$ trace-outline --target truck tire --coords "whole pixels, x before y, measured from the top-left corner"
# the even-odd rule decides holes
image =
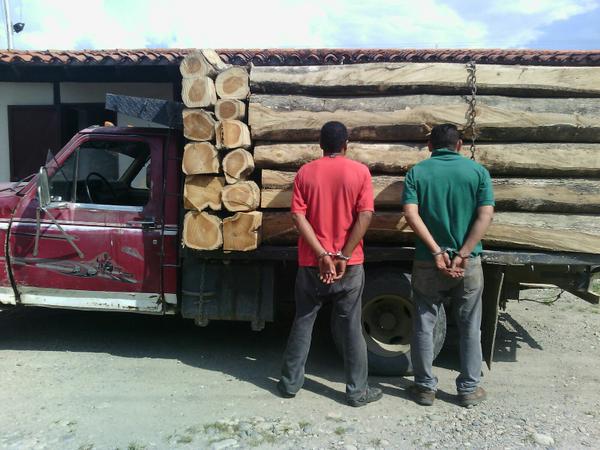
[[[412,373],[412,368],[410,352],[410,343],[412,332],[412,317],[414,310],[411,290],[410,275],[399,269],[379,269],[366,272],[366,280],[362,300],[362,330],[367,345],[369,369],[370,375],[397,376],[408,375]],[[434,360],[439,353],[444,343],[446,332],[446,315],[443,305],[438,315],[438,319],[434,329]],[[337,349],[341,353],[341,339],[333,329],[332,332]]]

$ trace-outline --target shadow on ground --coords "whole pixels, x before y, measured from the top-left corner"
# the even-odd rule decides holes
[[[253,332],[248,323],[228,322],[212,322],[205,328],[196,327],[192,321],[174,317],[158,317],[123,313],[89,312],[35,308],[18,310],[0,313],[0,350],[19,350],[102,353],[129,358],[153,358],[178,360],[189,366],[225,373],[275,394],[275,381],[279,376],[280,365],[291,321],[291,317],[266,326],[262,332]],[[326,310],[317,320],[307,370],[305,389],[345,404],[344,393],[321,383],[311,375],[343,384],[343,364],[335,349],[330,333],[328,316]],[[512,317],[505,313],[500,317],[495,360],[516,361],[516,351],[523,342],[535,348],[542,348]],[[371,383],[381,386],[386,394],[408,398],[407,388],[411,378],[395,377],[371,377]],[[436,366],[458,371],[458,348],[453,333],[449,333],[445,346],[435,362]],[[441,392],[439,398],[454,403],[454,396]]]

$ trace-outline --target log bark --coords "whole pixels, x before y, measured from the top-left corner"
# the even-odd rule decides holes
[[[185,109],[183,112],[184,136],[188,139],[196,141],[209,141],[215,139],[215,127],[217,122],[214,119],[211,113],[202,109]]]
[[[219,73],[229,68],[230,66],[222,61],[220,57],[214,50],[208,49],[204,49],[200,50],[194,50],[184,57],[180,65],[180,72],[183,78],[189,78],[206,76],[213,78]]]
[[[247,125],[241,121],[235,120],[225,120],[217,123],[216,128],[216,145],[218,149],[228,149],[241,148],[248,149],[251,145],[250,133]]]
[[[184,245],[190,248],[201,250],[214,250],[220,248],[223,244],[222,222],[219,218],[206,212],[191,211],[185,214],[183,225],[183,231],[182,235]]]
[[[216,78],[215,85],[218,96],[223,99],[235,99],[242,100],[247,98],[250,92],[249,83],[249,76],[247,70],[242,67],[232,67],[220,73]]]
[[[493,183],[497,210],[505,211],[556,212],[565,213],[600,213],[600,180],[565,179],[494,178]],[[261,208],[290,208],[291,202],[295,172],[286,172],[263,169],[262,173]],[[384,208],[400,208],[402,203],[403,177],[385,176],[373,176],[372,180],[375,199],[375,206],[379,209]]]
[[[262,172],[261,208],[290,208],[293,190],[294,172],[284,172],[265,169]],[[381,208],[386,208],[393,207],[397,208],[401,206],[403,187],[403,177],[382,176],[374,176],[372,180],[376,207]]]
[[[262,213],[257,211],[251,212],[237,212],[234,216],[223,219],[223,250],[228,251],[247,251],[254,250],[260,245],[261,237]]]
[[[191,176],[187,176],[185,180],[184,191],[184,207],[187,209],[195,209],[200,211],[206,208],[210,208],[216,211],[221,210],[221,204],[223,189],[225,185],[225,179],[221,177],[206,175],[195,175]]]
[[[343,122],[349,128],[350,140],[385,141],[425,141],[431,126],[443,123],[451,123],[464,128],[467,106],[465,99],[458,96],[434,96],[430,95],[406,96],[341,98],[251,95],[249,109],[249,122],[253,140],[288,141],[318,141],[320,129],[326,121],[335,120]],[[491,96],[479,96],[476,121],[479,140],[487,141],[522,142],[600,142],[600,99],[526,99]]]
[[[226,120],[244,120],[246,113],[246,105],[243,101],[232,99],[220,99],[216,101],[215,108],[215,114],[217,119],[221,121]]]
[[[223,170],[227,183],[232,184],[245,180],[254,170],[254,159],[251,153],[241,148],[229,152],[223,159]]]
[[[364,64],[329,66],[253,66],[250,73],[250,84],[252,93],[279,94],[341,95],[430,93],[445,94],[468,94],[466,64],[440,63],[373,63]],[[600,67],[526,66],[508,65],[494,65],[480,64],[476,71],[478,94],[502,94],[506,95],[558,97],[579,96],[585,97],[600,96]]]
[[[241,181],[237,183],[225,186],[222,193],[222,201],[223,205],[228,211],[237,212],[243,212],[256,210],[260,203],[260,190],[257,184],[252,181]]]
[[[538,144],[532,143],[505,143],[501,144],[477,144],[475,160],[485,166],[492,175],[555,177],[563,176],[580,177],[600,177],[600,145],[576,143],[563,144],[557,143]],[[367,165],[372,173],[403,174],[415,164],[429,157],[430,153],[426,145],[422,144],[395,143],[391,144],[351,142],[348,147],[347,156]],[[322,152],[318,144],[277,144],[257,145],[254,149],[255,167],[289,170],[296,170],[302,165],[322,156]],[[470,153],[466,145],[461,153],[470,158]]]
[[[208,142],[192,142],[185,145],[182,163],[182,170],[185,175],[208,174],[214,174],[218,173],[220,169],[220,165],[218,153],[214,146]]]
[[[564,251],[600,254],[600,222],[595,215],[573,215],[503,212],[495,213],[494,221],[483,239],[484,248],[525,248],[552,251]],[[414,241],[414,236],[400,212],[391,213],[376,214],[373,218],[372,224],[365,237],[366,244],[380,244],[393,245],[406,244]],[[297,232],[292,222],[290,213],[285,212],[264,212],[263,217],[262,236],[264,244],[283,245],[294,245],[297,240]]]
[[[182,79],[182,99],[185,105],[190,108],[202,108],[212,106],[217,102],[216,92],[213,80],[206,76],[201,77],[187,78]]]

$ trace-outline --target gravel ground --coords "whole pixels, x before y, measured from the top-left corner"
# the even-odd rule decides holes
[[[269,326],[261,333],[253,333],[247,324],[213,324],[202,330],[183,320],[132,315],[51,310],[25,310],[0,314],[0,371],[2,375],[0,449],[134,449],[262,448],[285,449],[310,448],[361,449],[398,448],[600,448],[600,308],[563,293],[555,302],[559,289],[524,291],[520,302],[512,301],[500,319],[493,370],[485,369],[483,383],[489,394],[489,401],[470,410],[457,406],[454,389],[458,351],[450,339],[435,365],[441,388],[434,407],[421,407],[406,399],[410,378],[371,378],[371,384],[382,387],[385,395],[381,401],[363,408],[349,408],[344,402],[341,362],[329,337],[326,318],[320,320],[307,369],[307,384],[295,399],[284,400],[275,395],[275,385],[289,324],[285,322]]]

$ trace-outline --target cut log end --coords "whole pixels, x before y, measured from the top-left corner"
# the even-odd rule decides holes
[[[182,61],[180,65],[180,72],[184,79],[187,78],[200,77],[207,76],[211,78],[216,77],[218,73],[228,69],[230,66],[222,61],[220,57],[216,51],[209,49],[204,49],[202,50],[195,50],[189,53]]]
[[[223,219],[223,250],[232,251],[247,251],[254,250],[261,244],[261,235],[262,213],[257,211],[251,212],[237,212],[234,216]]]
[[[215,105],[215,114],[218,120],[222,121],[225,120],[241,120],[245,117],[246,113],[246,104],[240,100],[232,99],[218,99]]]
[[[187,213],[184,218],[183,229],[183,242],[186,247],[199,250],[214,250],[220,248],[223,244],[222,222],[218,217],[204,212],[191,211]]]
[[[208,142],[193,142],[185,145],[182,163],[182,172],[187,175],[206,174],[215,174],[219,172],[220,166],[218,152],[214,146]]]
[[[246,99],[250,93],[249,86],[249,76],[247,70],[241,67],[233,67],[220,73],[215,80],[216,91],[220,98],[227,99]]]
[[[187,107],[194,108],[196,107],[201,108],[215,105],[217,100],[216,91],[214,85],[214,81],[208,77],[204,76],[202,77],[184,78],[182,82],[182,100]]]
[[[240,149],[236,149],[228,153],[223,160],[223,170],[227,183],[232,184],[245,180],[254,170],[254,159],[251,153],[241,148]]]
[[[191,209],[202,210],[208,208],[216,211],[221,210],[221,202],[223,189],[225,182],[224,177],[219,177],[207,175],[195,175],[186,177],[184,189],[184,208]]]
[[[241,181],[237,183],[225,186],[222,192],[222,202],[224,207],[229,211],[235,212],[242,211],[252,211],[258,208],[260,201],[260,190],[257,184],[252,181]]]
[[[241,148],[248,149],[251,145],[250,133],[247,125],[241,121],[235,120],[225,120],[217,123],[216,128],[216,146],[220,149],[228,149]]]
[[[188,139],[196,141],[209,141],[214,139],[215,135],[215,128],[216,122],[211,113],[200,109],[185,109],[183,112],[184,136]]]

